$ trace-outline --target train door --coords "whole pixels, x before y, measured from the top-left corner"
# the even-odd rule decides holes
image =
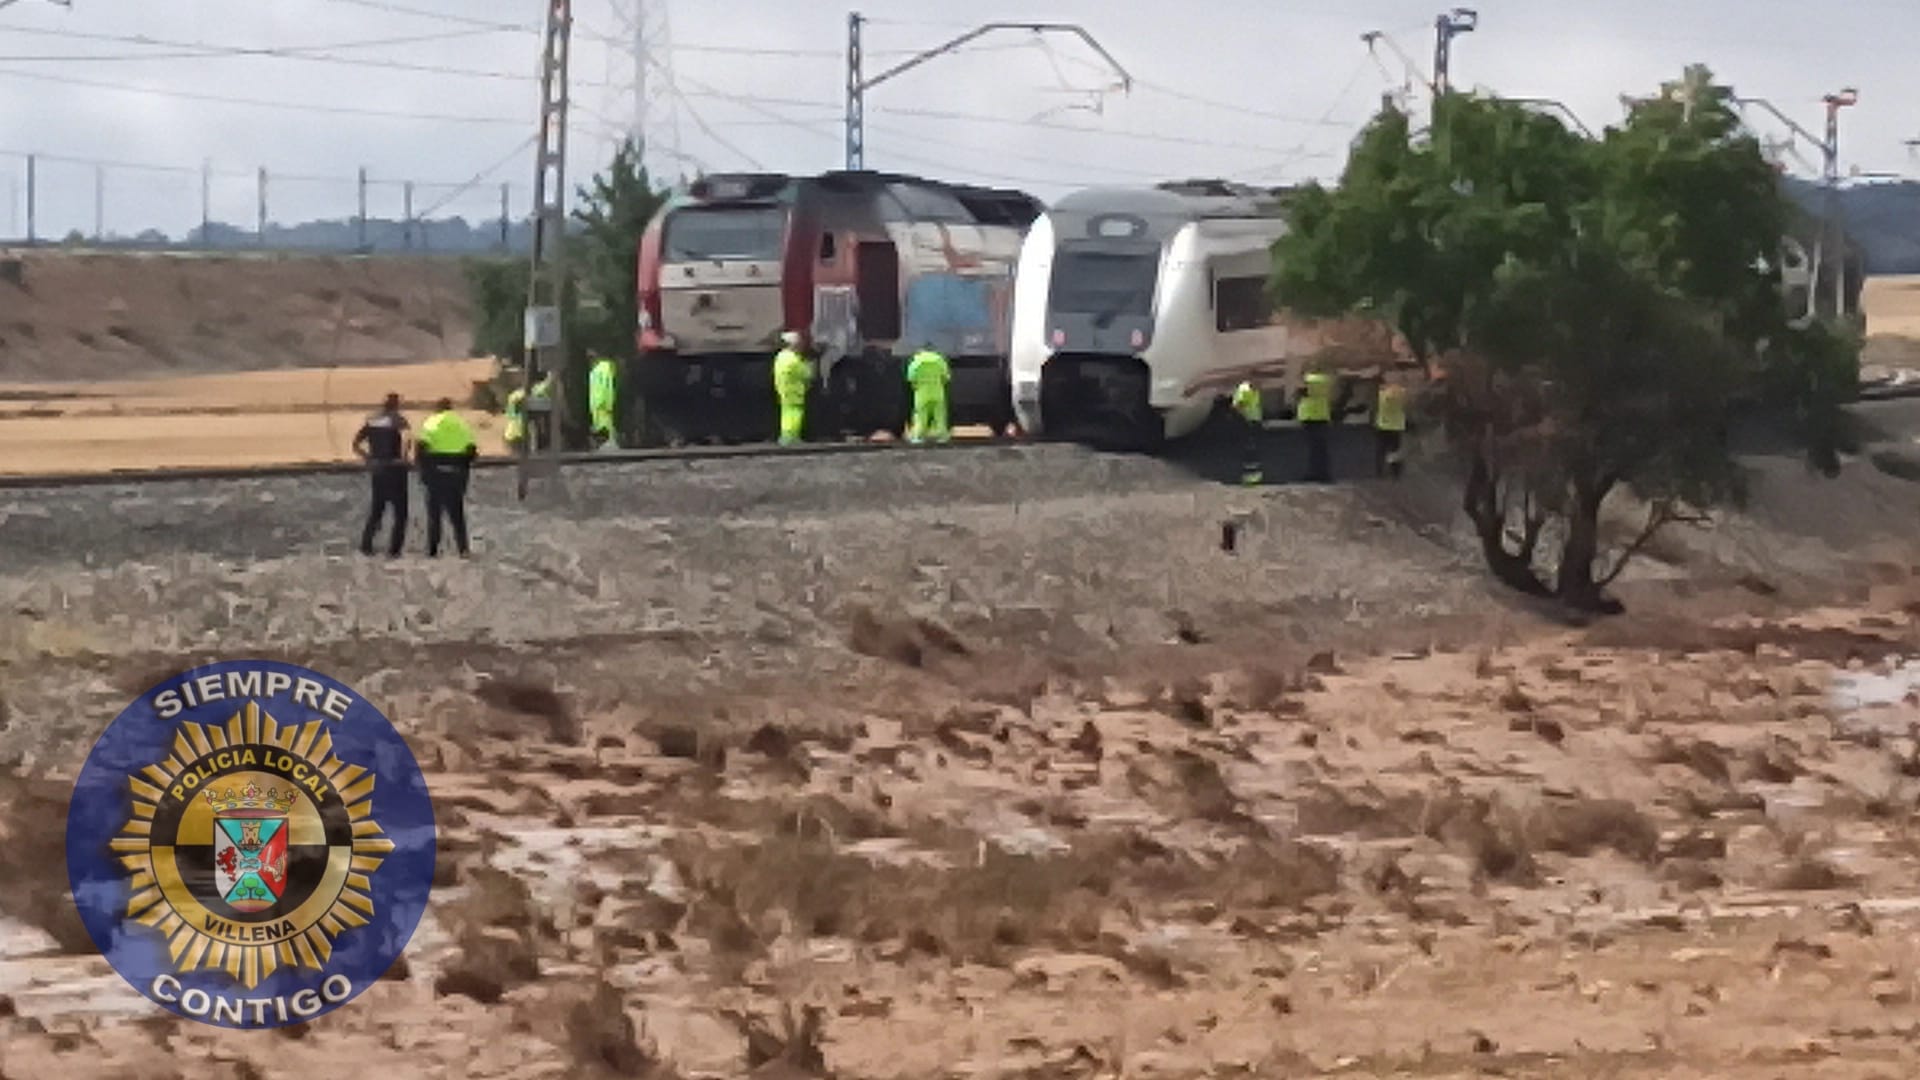
[[[856,282],[860,337],[869,342],[892,342],[900,337],[902,316],[901,305],[899,255],[892,242],[860,242],[856,248]]]

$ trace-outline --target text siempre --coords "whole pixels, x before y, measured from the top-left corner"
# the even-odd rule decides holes
[[[291,700],[336,721],[343,721],[355,702],[351,696],[308,679],[298,678],[275,671],[230,671],[205,675],[183,682],[178,687],[156,694],[152,701],[160,719],[172,719],[185,710],[221,700],[249,698],[272,698],[291,690]]]

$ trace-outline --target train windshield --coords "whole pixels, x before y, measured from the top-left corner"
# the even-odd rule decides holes
[[[692,207],[679,210],[668,220],[664,241],[666,259],[671,262],[738,261],[776,261],[781,257],[786,219],[786,209],[774,206],[739,206],[735,207]]]
[[[1160,261],[1158,247],[1151,250],[1125,253],[1063,250],[1057,253],[1050,283],[1050,307],[1057,313],[1095,316],[1107,320],[1122,316],[1151,317]]]

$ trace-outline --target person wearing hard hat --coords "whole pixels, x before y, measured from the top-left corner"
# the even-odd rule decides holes
[[[1236,413],[1241,417],[1245,431],[1243,458],[1242,483],[1247,486],[1255,486],[1264,482],[1259,443],[1259,436],[1263,426],[1263,416],[1261,394],[1251,381],[1242,381],[1236,388],[1232,397],[1232,405]]]
[[[1323,365],[1317,361],[1310,365],[1304,378],[1303,390],[1297,406],[1296,416],[1305,434],[1308,451],[1307,481],[1319,483],[1331,482],[1329,440],[1333,414],[1332,410],[1333,380],[1325,371]]]
[[[589,374],[589,411],[592,433],[597,446],[605,446],[614,440],[615,384],[616,372],[615,363],[611,358],[603,356],[596,361]]]
[[[428,519],[427,542],[429,557],[438,557],[443,519],[452,525],[456,547],[462,558],[470,556],[470,551],[464,503],[472,463],[477,454],[477,447],[470,427],[454,408],[451,400],[444,398],[437,403],[436,410],[422,426],[416,449],[422,484],[426,491]]]
[[[905,374],[912,391],[912,413],[908,431],[908,441],[918,444],[930,439],[940,443],[949,442],[951,437],[948,422],[948,391],[951,380],[950,364],[943,354],[934,349],[931,342],[925,342],[908,363]]]
[[[794,445],[802,441],[805,422],[806,397],[814,374],[812,366],[801,350],[802,338],[798,332],[788,331],[781,335],[782,348],[775,357],[772,368],[772,377],[779,410],[779,444]]]

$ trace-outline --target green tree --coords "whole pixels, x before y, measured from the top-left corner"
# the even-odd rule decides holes
[[[1362,133],[1336,191],[1309,185],[1290,209],[1290,233],[1277,244],[1273,286],[1280,303],[1308,315],[1369,314],[1390,323],[1440,378],[1431,399],[1466,467],[1464,503],[1492,572],[1509,585],[1589,609],[1610,608],[1603,591],[1660,527],[1742,498],[1745,489],[1725,437],[1737,407],[1763,397],[1789,407],[1817,461],[1831,466],[1839,408],[1857,381],[1857,348],[1829,327],[1789,328],[1775,263],[1790,211],[1775,175],[1704,68],[1693,68],[1596,140],[1521,105],[1455,94],[1440,100],[1431,132],[1415,133],[1406,115],[1388,109]],[[1603,550],[1598,520],[1608,497],[1625,486],[1647,507],[1643,529],[1617,550]]]
[[[568,231],[568,279],[561,298],[562,315],[569,329],[569,352],[564,379],[568,392],[567,415],[574,421],[562,435],[569,445],[585,444],[586,371],[596,357],[608,356],[625,367],[634,357],[637,320],[638,244],[648,224],[666,200],[668,194],[654,184],[643,162],[641,144],[631,140],[621,145],[609,166],[576,192],[577,205]],[[523,361],[524,314],[530,281],[529,267],[524,260],[471,260],[466,271],[475,314],[474,353],[506,358],[516,365]],[[617,420],[625,431],[628,425],[625,385],[631,380],[621,379],[623,399]]]

